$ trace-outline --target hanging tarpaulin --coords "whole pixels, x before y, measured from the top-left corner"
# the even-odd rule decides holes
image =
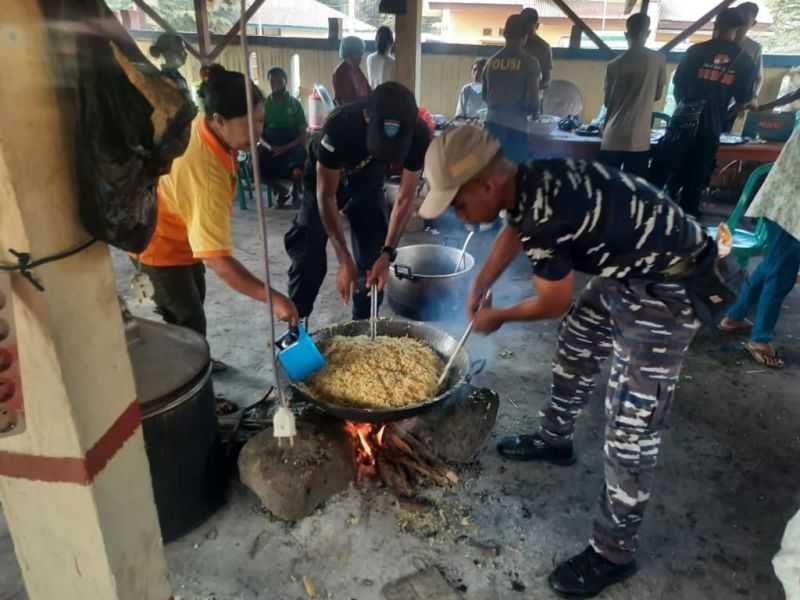
[[[75,96],[77,100],[76,149],[81,221],[91,236],[131,252],[140,252],[146,248],[156,224],[157,203],[155,189],[158,176],[169,171],[172,160],[184,152],[196,110],[171,81],[147,61],[127,33],[120,27],[103,0],[73,0],[60,23],[71,21],[87,25],[79,33],[77,54],[78,82]]]

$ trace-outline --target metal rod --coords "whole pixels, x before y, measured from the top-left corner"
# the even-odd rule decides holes
[[[437,388],[441,388],[445,382],[450,371],[455,362],[457,356],[465,344],[474,326],[475,317],[473,317],[456,346],[439,378],[437,385]],[[481,301],[477,310],[480,310],[483,306],[491,297],[491,290],[489,290]]]
[[[370,290],[371,302],[370,329],[370,335],[372,340],[374,341],[377,335],[377,324],[378,302],[378,290],[377,285],[373,285]]]
[[[271,285],[267,225],[263,205],[263,197],[260,178],[260,172],[257,166],[257,142],[260,137],[260,132],[256,132],[253,111],[253,94],[249,75],[244,73],[247,108],[247,115],[250,140],[251,161],[253,168],[254,193],[256,201],[257,216],[259,223],[259,235],[263,248],[265,282],[268,301],[265,305],[268,313],[269,333],[269,354],[271,358],[280,405],[288,406],[288,401],[283,387],[280,383],[280,371],[276,354],[275,339],[275,320],[272,308]],[[246,0],[241,0],[241,7],[240,32],[245,65],[248,64],[248,51],[246,29]]]
[[[468,245],[475,232],[472,229],[468,234],[461,250],[455,269],[453,273],[457,273],[461,269],[462,263],[464,260],[467,248]]]

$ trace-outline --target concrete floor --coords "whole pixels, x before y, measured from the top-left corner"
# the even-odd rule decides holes
[[[579,463],[571,468],[502,462],[490,445],[476,463],[460,471],[462,483],[453,491],[431,488],[422,491],[439,505],[423,519],[380,489],[351,490],[331,500],[312,516],[296,524],[279,523],[263,513],[255,496],[237,482],[232,485],[227,503],[208,523],[166,548],[176,599],[289,600],[307,598],[301,581],[305,575],[315,584],[319,598],[379,600],[384,584],[428,566],[437,566],[467,600],[554,599],[545,580],[555,563],[585,548],[602,480],[602,384],[597,397],[581,421],[577,438]],[[768,372],[751,362],[734,338],[706,331],[698,337],[687,360],[669,430],[665,434],[656,486],[643,529],[639,575],[602,595],[606,599],[734,599],[778,600],[784,596],[770,566],[786,521],[799,506],[800,404],[796,390],[800,357],[800,292],[792,293],[782,314],[778,341],[789,366],[782,372]],[[496,388],[503,400],[494,436],[534,430],[537,412],[548,396],[556,323],[509,325],[490,338],[472,337],[469,352],[491,362],[476,384]],[[208,275],[209,338],[214,355],[234,368],[214,382],[217,391],[244,405],[256,401],[273,379],[266,355],[266,313],[261,306],[228,290],[212,273]],[[257,273],[261,272],[255,210],[234,213],[236,256]],[[7,527],[0,517],[0,600],[25,598]],[[290,211],[270,211],[271,253],[277,287],[285,290],[287,262],[281,242],[292,216]],[[514,265],[495,294],[499,305],[530,294],[529,272],[523,260]],[[312,322],[312,327],[348,319],[349,311],[337,298],[329,275]],[[120,289],[126,289],[131,268],[124,256],[115,253]],[[464,322],[439,324],[457,334]],[[409,234],[405,244],[428,238],[428,234]],[[153,315],[148,308],[134,307],[138,315]]]

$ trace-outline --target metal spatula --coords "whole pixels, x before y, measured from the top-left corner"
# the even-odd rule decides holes
[[[377,285],[372,285],[370,293],[371,303],[370,326],[370,337],[373,342],[377,335],[378,300],[378,290]]]
[[[458,343],[455,349],[451,355],[438,381],[437,388],[440,390],[447,380],[449,373],[452,368],[459,353],[464,346],[474,326],[475,318],[473,318],[469,323],[464,333]],[[477,307],[476,312],[482,308],[491,298],[491,290],[488,290],[485,295]]]

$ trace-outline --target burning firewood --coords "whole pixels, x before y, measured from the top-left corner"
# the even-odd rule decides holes
[[[358,479],[362,480],[377,475],[385,485],[402,497],[413,497],[415,480],[419,478],[426,478],[439,485],[447,486],[458,482],[458,476],[421,441],[417,437],[394,424],[390,424],[379,427],[366,423],[361,424],[348,422],[345,426],[356,441],[356,460],[359,474]]]
[[[392,489],[400,496],[406,498],[414,497],[414,490],[411,483],[402,466],[397,465],[392,461],[386,459],[378,455],[377,462],[377,473],[386,486]]]

